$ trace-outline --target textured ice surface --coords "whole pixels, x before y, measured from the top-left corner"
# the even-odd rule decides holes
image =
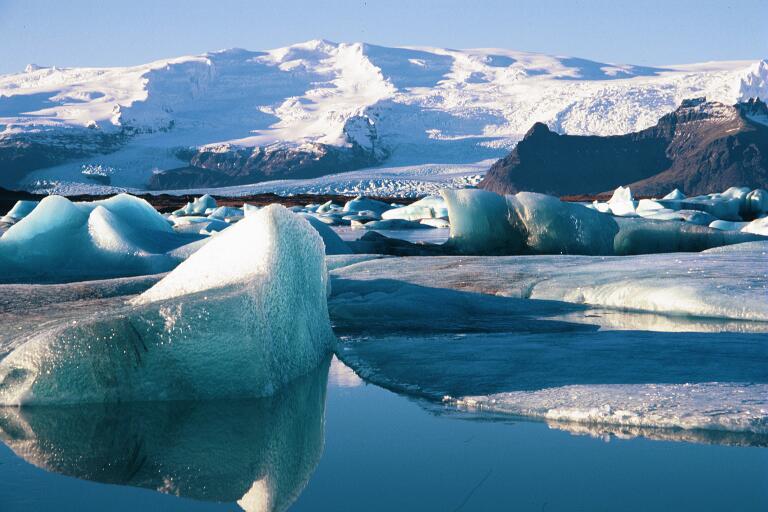
[[[531,391],[517,391],[484,396],[469,396],[445,401],[463,409],[534,417],[553,421],[645,427],[715,430],[768,434],[768,384],[716,383],[718,382],[688,384],[627,384],[605,385],[575,385]]]
[[[25,342],[0,362],[0,404],[99,402],[229,398],[272,395],[282,385],[315,367],[333,344],[326,303],[327,281],[322,240],[306,221],[274,204],[218,235],[151,288],[123,307],[84,317],[75,322],[55,325],[28,336]]]
[[[392,279],[430,288],[449,288],[511,297],[556,300],[633,311],[641,311],[666,315],[768,322],[768,269],[766,265],[766,245],[762,243],[733,245],[733,249],[690,254],[665,254],[625,257],[545,256],[471,257],[422,257],[390,258],[364,262],[334,271],[334,277],[363,281]]]
[[[180,261],[166,253],[201,237],[174,232],[167,220],[145,201],[129,195],[122,194],[102,201],[74,203],[61,196],[47,196],[33,211],[6,231],[0,239],[0,261],[3,271],[0,281],[10,282],[31,281],[60,281],[156,273],[170,270]]]
[[[81,404],[75,407],[0,408],[0,439],[24,461],[48,471],[78,478],[113,484],[134,486],[198,500],[221,502],[238,502],[247,511],[281,511],[287,509],[302,490],[319,461],[323,446],[325,397],[328,365],[326,361],[315,370],[291,383],[272,397],[248,400],[195,402],[166,402],[123,404]]]
[[[751,242],[698,253],[619,257],[551,256],[382,258],[343,265],[332,271],[331,317],[342,338],[337,354],[363,378],[393,390],[437,402],[449,395],[448,406],[471,407],[482,412],[532,416],[552,422],[582,422],[586,427],[562,427],[571,430],[597,425],[628,426],[637,429],[708,429],[761,437],[757,442],[764,444],[768,433],[768,345],[764,336],[768,329],[768,270],[765,266],[766,242]]]

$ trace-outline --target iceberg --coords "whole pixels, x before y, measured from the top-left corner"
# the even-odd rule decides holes
[[[620,255],[672,252],[696,252],[719,246],[759,240],[759,235],[747,232],[730,232],[707,227],[715,218],[701,211],[671,210],[657,207],[658,202],[644,203],[641,217],[614,216],[581,204],[564,202],[552,196],[526,192],[504,196],[481,190],[465,189],[443,191],[450,212],[451,236],[444,246],[447,251],[461,254],[494,255],[535,253],[541,254]],[[655,217],[688,221],[682,222],[659,220]],[[758,220],[755,225],[755,232],[761,233]]]
[[[686,198],[686,196],[677,188],[676,187],[673,191],[662,197],[664,198],[661,199],[668,200],[682,200]]]
[[[427,218],[446,218],[448,215],[448,209],[443,198],[436,196],[428,196],[409,205],[388,210],[382,213],[382,219],[386,220],[393,219],[399,219],[413,221],[417,221]]]
[[[613,240],[618,230],[618,226],[612,217],[579,204],[563,202],[552,196],[537,193],[521,192],[515,195],[505,196],[509,209],[509,219],[526,234],[526,244],[532,252],[542,254],[570,254],[605,255],[613,253]]]
[[[382,220],[376,220],[364,223],[357,220],[354,221],[353,228],[361,228],[371,230],[400,230],[423,229],[428,229],[433,228],[433,226],[419,222],[402,219],[384,219]]]
[[[22,219],[34,210],[34,209],[39,203],[38,201],[24,200],[18,200],[8,213],[0,219],[0,221],[8,223],[15,223]]]
[[[509,208],[504,196],[480,189],[469,189],[451,190],[447,189],[440,192],[446,203],[451,223],[449,239],[444,246],[451,251],[461,254],[481,254],[485,255],[516,254],[524,252],[526,248],[526,235],[519,226],[510,223]]]
[[[270,205],[213,238],[152,287],[122,307],[53,326],[32,334],[0,363],[0,404],[7,405],[238,398],[273,395],[283,385],[316,367],[332,347],[335,339],[330,327],[326,298],[328,283],[322,239],[308,223],[279,205]]]
[[[745,217],[750,218],[760,216],[768,212],[768,192],[764,189],[756,189],[746,194],[744,201],[743,212]]]
[[[352,254],[351,248],[341,239],[337,233],[326,224],[313,215],[302,213],[296,215],[298,215],[308,221],[310,225],[314,228],[321,237],[323,241],[325,249],[325,254],[330,255]]]
[[[61,196],[48,196],[28,215],[10,227],[0,238],[0,263],[4,271],[1,280],[5,282],[35,281],[54,282],[157,273],[171,270],[180,261],[166,253],[198,239],[199,235],[177,234],[166,219],[143,200],[126,194],[121,194],[105,200],[90,202],[74,203]]]
[[[646,219],[618,218],[619,231],[614,240],[614,255],[630,255],[677,252],[698,252],[716,247],[757,240],[761,237],[752,234],[721,230],[685,222],[674,222]]]
[[[208,215],[209,218],[214,219],[222,220],[223,221],[229,219],[237,221],[245,216],[243,209],[231,207],[223,206],[215,209],[212,213]]]
[[[384,212],[393,208],[389,204],[379,201],[367,198],[363,196],[357,196],[357,197],[349,201],[344,205],[343,210],[346,213],[354,213],[371,212],[379,216]]]
[[[635,216],[637,205],[633,198],[630,188],[619,186],[614,192],[612,196],[607,203],[612,214],[616,216]]]
[[[594,255],[613,254],[613,239],[619,228],[613,217],[582,205],[563,202],[554,197],[542,194],[523,192],[513,195],[503,196],[483,190],[464,189],[460,190],[444,190],[443,195],[448,205],[451,222],[451,237],[446,243],[446,248],[462,254],[521,254],[525,253],[558,254],[587,254]]]
[[[210,194],[206,194],[187,204],[184,208],[178,211],[182,215],[207,215],[207,210],[216,208],[217,206],[215,199]]]
[[[740,229],[744,233],[748,233],[760,235],[768,237],[768,217],[764,217],[755,220],[747,224]]]

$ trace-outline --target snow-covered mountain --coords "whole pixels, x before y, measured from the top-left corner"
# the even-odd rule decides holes
[[[122,188],[235,185],[286,177],[306,178],[378,165],[469,164],[505,155],[535,122],[543,122],[556,132],[574,134],[622,134],[652,126],[663,115],[674,110],[683,99],[703,96],[729,105],[753,97],[768,99],[768,61],[738,61],[652,67],[605,64],[582,59],[496,49],[455,50],[434,48],[396,48],[315,40],[269,51],[227,50],[121,68],[66,68],[30,66],[22,73],[0,76],[0,185],[72,190],[72,183],[108,184]]]

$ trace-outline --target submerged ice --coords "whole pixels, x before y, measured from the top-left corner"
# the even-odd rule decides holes
[[[326,303],[327,281],[322,240],[306,221],[274,204],[219,234],[159,282],[122,308],[94,315],[28,335],[28,340],[0,362],[0,404],[25,404],[205,399],[270,395],[289,381],[315,368],[333,344]]]

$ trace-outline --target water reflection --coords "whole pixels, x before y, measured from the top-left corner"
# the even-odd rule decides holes
[[[549,428],[568,432],[573,435],[580,436],[587,436],[602,439],[607,442],[613,439],[627,440],[640,437],[658,441],[668,441],[735,446],[757,446],[764,447],[768,446],[768,435],[764,434],[748,432],[736,432],[709,430],[692,430],[648,427],[608,425],[553,421],[547,420],[546,422]]]
[[[272,397],[245,401],[165,402],[0,409],[0,436],[5,444],[25,461],[48,471],[99,482],[140,487],[205,501],[236,502],[245,510],[278,511],[287,509],[302,491],[319,461],[323,446],[325,402],[329,361],[325,361],[318,369],[292,383]]]

